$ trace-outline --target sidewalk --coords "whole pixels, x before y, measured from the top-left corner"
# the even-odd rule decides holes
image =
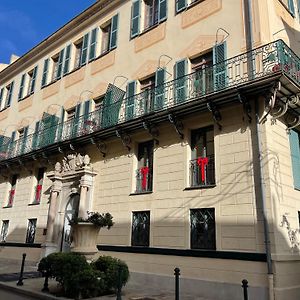
[[[12,291],[15,293],[30,296],[39,299],[48,300],[59,299],[63,300],[68,299],[63,297],[56,297],[48,293],[41,292],[44,282],[44,278],[40,277],[36,278],[23,279],[24,286],[17,286],[16,283],[18,280],[18,275],[20,271],[21,261],[0,259],[0,278],[8,278],[3,274],[12,274],[11,281],[0,281],[0,289],[4,289]],[[175,298],[174,291],[164,291],[148,285],[136,285],[133,278],[122,290],[122,300],[174,300]],[[24,272],[38,276],[36,263],[26,262],[25,265]],[[49,290],[54,294],[58,289],[56,280],[49,279]],[[181,295],[180,300],[213,300],[188,295]],[[106,296],[91,298],[89,300],[111,300],[116,299],[116,295],[112,295]]]

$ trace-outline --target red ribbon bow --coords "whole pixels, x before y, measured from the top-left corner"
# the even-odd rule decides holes
[[[197,159],[197,163],[201,171],[201,178],[202,182],[205,181],[205,168],[208,163],[209,159],[208,161],[208,157],[200,157]]]
[[[41,195],[42,185],[37,185],[36,192],[36,201],[39,202],[40,200]]]
[[[145,190],[147,186],[147,176],[149,172],[149,167],[142,167],[140,171],[141,171],[142,177],[142,189],[144,189]]]

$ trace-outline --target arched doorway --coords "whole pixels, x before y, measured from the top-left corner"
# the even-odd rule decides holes
[[[64,252],[69,252],[70,250],[70,246],[72,241],[71,238],[71,229],[70,222],[73,218],[78,216],[79,203],[80,195],[78,194],[72,194],[66,206],[64,221],[64,225],[62,235],[61,251]]]

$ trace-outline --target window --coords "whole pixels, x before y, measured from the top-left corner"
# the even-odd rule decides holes
[[[37,65],[34,69],[28,72],[29,81],[28,84],[28,88],[27,95],[30,95],[34,93],[36,77],[37,75]]]
[[[101,54],[103,54],[109,51],[110,40],[111,24],[110,22],[108,25],[101,27],[102,33],[102,41],[101,50]]]
[[[214,151],[214,136],[213,127],[208,127],[202,129],[192,130],[191,135],[191,150],[190,173],[190,181],[191,187],[197,187],[215,185],[215,174]]]
[[[299,132],[295,130],[291,130],[290,133],[289,137],[290,145],[291,157],[292,167],[294,186],[294,188],[300,190],[300,134]]]
[[[4,95],[3,96],[4,101],[1,102],[3,102],[2,105],[1,110],[10,107],[12,99],[14,84],[14,82],[11,82],[10,84],[6,86],[3,92]]]
[[[142,32],[160,23],[167,19],[167,0],[134,0],[132,5],[131,20],[131,32],[130,36],[133,38]]]
[[[150,211],[142,211],[138,212],[133,212],[132,221],[132,237],[131,242],[132,246],[141,246],[148,247],[150,243],[149,244],[150,228]]]
[[[73,108],[68,110],[67,113],[67,121],[71,120],[75,118],[75,115],[76,107]]]
[[[11,207],[13,206],[14,196],[15,198],[16,187],[18,175],[16,174],[12,176],[10,184],[11,188],[9,191],[8,198],[8,202],[7,207]]]
[[[26,143],[28,132],[29,127],[27,126],[19,130],[18,131],[18,140],[16,141],[16,145],[15,150],[17,155],[22,155],[26,150]]]
[[[103,103],[104,99],[105,96],[101,96],[99,97],[94,99],[94,110],[99,110],[101,107]]]
[[[149,141],[149,142],[140,143],[138,146],[138,161],[137,178],[136,193],[140,193],[152,191],[152,187],[153,167],[153,141]]]
[[[41,87],[43,87],[47,85],[48,81],[48,74],[49,62],[49,58],[48,58],[44,60],[43,72],[42,77]]]
[[[51,81],[55,81],[57,78],[58,66],[59,58],[59,54],[58,54],[53,57],[52,58],[52,72]]]
[[[205,249],[216,250],[216,241],[215,218],[215,208],[202,208],[198,209],[190,209],[190,237],[191,249]]]
[[[191,69],[194,74],[193,87],[193,96],[200,95],[204,95],[205,93],[212,92],[214,84],[213,83],[213,55],[212,51],[211,51],[207,53],[199,56],[190,60],[191,64]]]
[[[1,231],[0,242],[5,242],[8,234],[9,220],[3,220],[2,223]]]
[[[279,0],[287,9],[291,14],[294,18],[295,16],[295,9],[294,0]]]
[[[153,75],[141,81],[140,80],[141,93],[143,93],[143,95],[142,97],[144,102],[143,105],[144,106],[143,108],[144,114],[153,110],[155,95],[155,90],[154,90],[156,78],[155,79],[155,75]]]
[[[82,54],[83,40],[81,39],[75,43],[75,54],[74,69],[76,69],[80,67],[81,58]]]
[[[26,236],[26,243],[30,243],[30,244],[34,243],[35,236],[36,230],[37,219],[29,219],[28,222],[28,224]]]
[[[43,181],[44,177],[45,169],[43,168],[39,168],[37,174],[36,181],[37,185],[35,186],[34,193],[34,197],[33,204],[39,204],[41,200],[42,194]]]
[[[177,0],[175,1],[176,5],[176,12],[178,13],[193,5],[197,3],[203,2],[205,0]]]

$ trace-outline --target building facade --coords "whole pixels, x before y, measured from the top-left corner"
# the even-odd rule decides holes
[[[38,261],[42,256],[55,251],[68,251],[72,248],[70,220],[89,211],[109,212],[113,215],[115,224],[110,230],[101,229],[97,243],[99,254],[108,254],[124,259],[137,282],[171,286],[174,267],[181,268],[183,288],[197,297],[204,296],[214,299],[240,299],[241,280],[246,278],[249,282],[253,299],[299,299],[300,292],[299,217],[300,160],[299,125],[300,52],[298,48],[300,23],[299,2],[291,0],[226,0],[160,0],[100,1],[94,4],[21,57],[13,59],[10,65],[1,65],[0,80],[0,186],[1,256],[15,258],[25,251],[30,259]]]

